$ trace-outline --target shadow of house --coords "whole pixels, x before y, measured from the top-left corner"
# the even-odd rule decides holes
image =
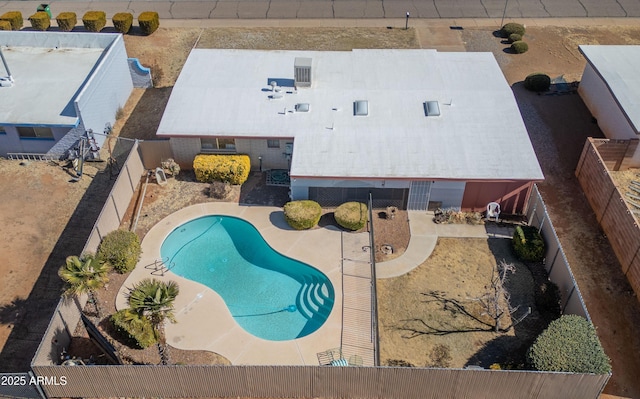
[[[156,134],[159,124],[173,88],[174,87],[164,87],[162,88],[149,88],[144,90],[144,92],[124,124],[121,129],[119,136],[127,138],[132,138],[144,140],[157,139]]]
[[[110,179],[110,173],[98,173],[93,179],[57,241],[33,287],[27,298],[17,303],[15,308],[20,314],[0,354],[0,372],[23,372],[30,369],[30,364],[33,357],[47,328],[61,296],[64,284],[57,274],[58,270],[65,262],[66,257],[70,255],[80,255],[112,187],[114,180]],[[123,146],[116,145],[114,155],[120,164],[123,164],[132,143],[125,143]],[[69,326],[70,330],[77,326]]]

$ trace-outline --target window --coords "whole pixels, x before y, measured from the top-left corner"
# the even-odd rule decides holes
[[[201,151],[205,152],[222,151],[235,151],[235,139],[231,138],[201,138]]]
[[[4,127],[2,126],[0,126],[0,135],[6,135],[6,131]]]
[[[17,127],[17,130],[20,138],[53,138],[53,134],[51,128],[45,127]]]
[[[268,148],[280,148],[280,141],[276,139],[269,139],[268,138],[267,143]]]

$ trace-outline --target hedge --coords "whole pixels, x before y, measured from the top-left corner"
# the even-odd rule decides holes
[[[141,245],[138,236],[133,232],[125,230],[115,230],[105,236],[99,246],[98,251],[98,255],[112,266],[118,272],[122,274],[133,270],[140,258],[141,252]]]
[[[138,21],[141,31],[146,35],[150,35],[158,29],[159,25],[159,16],[157,12],[153,11],[147,11],[141,13],[138,17]]]
[[[310,200],[300,200],[298,201],[293,201],[289,202],[284,205],[284,211],[285,219],[292,228],[299,230],[309,229],[317,225],[321,217],[322,211],[321,207],[317,202]]]
[[[88,31],[93,32],[100,32],[106,25],[106,13],[103,11],[87,11],[84,15],[82,19],[84,26]]]
[[[12,27],[10,22],[6,20],[0,20],[0,30],[12,30]]]
[[[10,22],[11,26],[11,30],[20,30],[23,26],[24,20],[23,22],[23,17],[20,11],[9,11],[0,16],[0,20],[2,20]]]
[[[509,43],[512,43],[517,41],[521,41],[523,36],[516,33],[513,33],[509,35],[508,38]]]
[[[501,32],[503,37],[507,38],[512,34],[517,34],[521,36],[521,37],[525,35],[525,29],[524,25],[517,23],[507,23],[501,28]]]
[[[605,353],[597,336],[594,326],[584,317],[577,315],[564,315],[549,324],[548,328],[539,335],[527,353],[527,361],[532,368],[541,371],[584,373],[605,374],[611,371],[610,359]]]
[[[511,44],[511,48],[515,54],[520,54],[524,53],[528,51],[528,45],[526,42],[522,41],[516,41]]]
[[[130,13],[126,13],[116,13],[112,18],[113,25],[116,30],[121,33],[126,34],[129,32],[131,27],[133,23],[133,15]]]
[[[528,75],[524,81],[524,87],[528,90],[536,92],[540,92],[547,91],[551,84],[551,80],[549,76],[542,73],[537,72]]]
[[[39,11],[29,17],[29,20],[33,29],[42,31],[46,31],[50,26],[50,18],[48,14],[43,11]]]
[[[70,31],[76,26],[77,22],[77,16],[75,12],[62,12],[56,16],[56,21],[58,26],[61,31],[66,32]]]
[[[335,220],[340,226],[353,231],[359,230],[365,226],[368,219],[367,205],[359,202],[347,202],[339,206],[334,213]]]
[[[248,178],[250,170],[250,161],[249,156],[244,155],[200,154],[195,157],[193,164],[193,168],[198,181],[210,183],[214,181],[221,181],[236,185],[243,184]]]
[[[147,317],[141,317],[138,313],[128,308],[117,312],[110,317],[110,320],[118,334],[126,344],[134,348],[144,349],[157,342],[152,324]]]
[[[537,228],[530,226],[516,226],[512,240],[513,249],[518,258],[525,261],[536,262],[542,261],[544,259],[545,251],[545,246],[544,241]]]

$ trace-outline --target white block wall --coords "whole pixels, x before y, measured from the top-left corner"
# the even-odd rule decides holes
[[[190,170],[193,169],[193,161],[195,157],[201,150],[200,138],[171,138],[170,141],[171,150],[175,160],[181,167],[181,168]]]

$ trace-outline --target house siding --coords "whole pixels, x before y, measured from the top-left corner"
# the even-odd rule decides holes
[[[290,169],[289,161],[285,155],[285,147],[286,143],[292,143],[294,139],[279,139],[280,147],[278,148],[269,148],[268,145],[267,139],[235,139],[237,153],[248,154],[251,160],[251,168],[257,171],[260,167],[260,161],[259,157],[262,157],[262,170],[275,169]]]
[[[97,133],[103,133],[107,123],[113,125],[118,108],[123,107],[132,91],[133,85],[127,59],[126,51],[122,36],[118,36],[105,52],[102,59],[94,70],[91,76],[78,96],[75,103],[76,110],[86,130],[90,129]],[[96,135],[96,141],[100,147],[106,138],[101,135]]]
[[[189,170],[193,169],[193,161],[195,157],[201,150],[200,138],[171,138],[170,141],[171,150],[175,161],[179,164],[182,169]]]
[[[441,208],[448,208],[459,209],[461,208],[466,184],[464,181],[434,181],[430,190],[430,202],[439,202]]]
[[[0,156],[6,157],[8,153],[37,153],[41,154],[48,153],[57,153],[51,150],[58,145],[58,142],[65,139],[67,135],[72,129],[61,127],[51,127],[53,138],[51,139],[43,138],[39,139],[35,138],[22,138],[18,135],[17,128],[13,126],[4,126],[5,134],[0,134]],[[64,150],[59,154],[63,154]]]

